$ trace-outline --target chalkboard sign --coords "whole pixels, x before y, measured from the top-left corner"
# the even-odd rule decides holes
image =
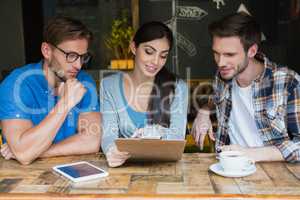
[[[211,22],[228,14],[235,12],[242,7],[250,12],[261,25],[263,33],[266,39],[263,45],[263,50],[270,59],[281,64],[289,64],[290,67],[300,72],[298,55],[300,43],[299,38],[300,28],[300,17],[294,16],[292,21],[290,15],[292,7],[291,4],[292,0],[273,0],[269,1],[263,0],[139,0],[139,18],[140,24],[148,21],[157,20],[164,22],[175,30],[174,23],[176,26],[176,36],[177,50],[173,52],[168,60],[167,67],[176,72],[182,77],[201,78],[208,78],[213,77],[216,67],[212,57],[211,48],[211,43],[207,28]],[[122,9],[128,9],[129,13],[131,12],[131,0],[125,0],[43,0],[43,11],[45,20],[55,15],[60,14],[67,15],[82,20],[92,30],[95,35],[95,39],[92,45],[94,56],[93,62],[90,64],[89,69],[103,69],[107,68],[111,57],[108,50],[104,44],[105,37],[110,32],[112,20],[119,16]],[[32,48],[32,45],[27,48]]]

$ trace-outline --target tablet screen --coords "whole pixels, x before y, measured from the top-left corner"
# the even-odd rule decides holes
[[[101,170],[100,170],[89,165],[85,163],[81,163],[79,164],[68,166],[58,167],[57,169],[65,173],[74,178],[76,178],[93,175],[97,174],[101,174],[105,172]]]

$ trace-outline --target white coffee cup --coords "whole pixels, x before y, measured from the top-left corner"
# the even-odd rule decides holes
[[[249,169],[254,163],[251,159],[245,156],[242,152],[238,151],[226,151],[219,153],[219,161],[221,166],[225,172],[236,172],[236,173],[245,171]]]

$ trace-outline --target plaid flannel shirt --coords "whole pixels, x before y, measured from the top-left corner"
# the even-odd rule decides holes
[[[285,160],[292,162],[300,161],[300,76],[295,72],[283,66],[278,65],[269,61],[264,55],[259,54],[255,57],[263,62],[264,62],[265,68],[263,74],[253,82],[252,86],[255,122],[265,146],[272,145],[276,146],[282,154]],[[214,84],[214,95],[213,100],[216,107],[216,111],[218,122],[218,129],[216,133],[216,148],[221,146],[230,144],[230,139],[228,134],[229,126],[228,126],[232,105],[232,99],[231,95],[232,87],[232,80],[228,81],[223,80],[217,75]]]

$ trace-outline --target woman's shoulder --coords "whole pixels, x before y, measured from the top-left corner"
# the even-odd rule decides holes
[[[119,80],[122,73],[120,72],[113,72],[112,74],[105,76],[102,80],[102,82],[108,83],[111,82],[118,80]]]
[[[118,84],[121,79],[122,73],[120,72],[114,72],[114,73],[104,77],[101,81],[101,86],[106,87],[112,87],[119,86],[119,84]]]

